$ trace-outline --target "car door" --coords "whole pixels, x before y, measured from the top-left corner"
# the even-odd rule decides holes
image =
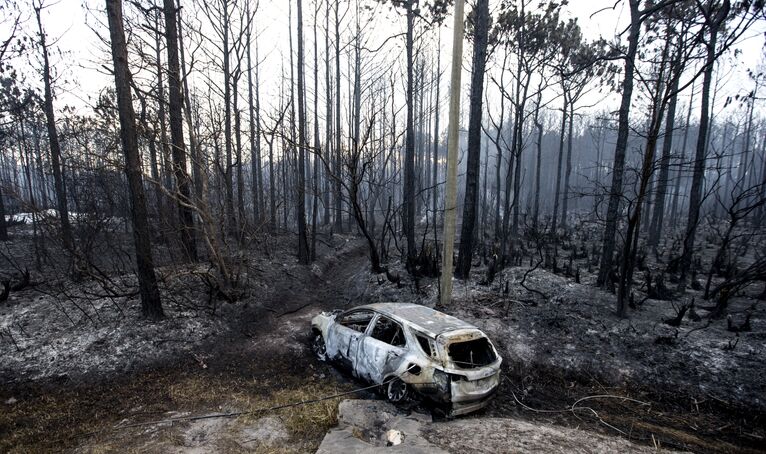
[[[336,360],[356,374],[356,362],[360,343],[369,324],[375,315],[374,312],[367,310],[355,310],[339,315],[333,327],[328,333],[328,338],[326,342],[328,356]]]
[[[368,335],[363,338],[356,365],[357,375],[369,380],[374,383],[382,383],[387,376],[398,369],[404,360],[407,345],[405,336],[402,326],[397,322],[383,315],[378,315],[371,329],[368,329]]]

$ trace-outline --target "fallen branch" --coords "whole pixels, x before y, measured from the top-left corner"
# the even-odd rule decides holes
[[[540,266],[542,262],[538,261],[535,266],[527,270],[521,280],[520,283],[521,286],[528,291],[539,295],[545,300],[549,299],[544,293],[538,290],[527,287],[525,283],[526,279],[530,273],[536,270]]]

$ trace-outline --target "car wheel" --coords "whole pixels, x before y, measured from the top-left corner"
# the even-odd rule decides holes
[[[317,358],[322,361],[325,361],[327,357],[326,346],[325,342],[321,333],[314,333],[312,339],[311,346],[312,350]]]
[[[402,402],[407,399],[409,393],[409,389],[407,384],[403,382],[400,378],[396,377],[389,381],[386,390],[386,396],[389,402],[396,403]]]

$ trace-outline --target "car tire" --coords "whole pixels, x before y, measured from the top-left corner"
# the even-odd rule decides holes
[[[315,332],[312,337],[311,344],[311,348],[314,354],[320,361],[324,361],[327,359],[326,346],[323,336],[319,332]]]
[[[389,380],[385,388],[386,391],[385,394],[388,401],[395,404],[400,403],[406,401],[410,394],[409,386],[398,377],[395,377]]]

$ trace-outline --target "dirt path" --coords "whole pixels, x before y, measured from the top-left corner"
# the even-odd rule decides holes
[[[286,366],[300,370],[305,367],[305,362],[313,359],[307,349],[310,319],[320,311],[362,304],[366,289],[365,285],[368,265],[365,250],[360,243],[351,247],[348,252],[305,268],[296,268],[286,271],[277,267],[263,271],[262,279],[273,284],[265,291],[264,298],[256,304],[246,304],[231,323],[232,329],[218,338],[212,340],[201,348],[207,360],[206,365],[213,370],[232,371],[232,367],[239,368],[246,374],[269,374]],[[246,364],[249,360],[254,364]]]

